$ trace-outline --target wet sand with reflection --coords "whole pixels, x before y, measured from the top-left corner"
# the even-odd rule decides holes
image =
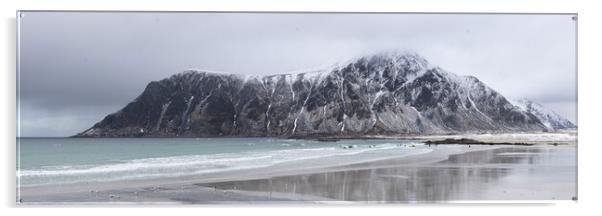
[[[182,181],[166,180],[143,182],[125,182],[121,184],[113,183],[104,188],[99,185],[93,184],[76,187],[23,190],[21,204],[50,204],[143,203],[163,204],[236,203],[307,203],[326,202],[409,203],[419,202],[428,203],[438,202],[516,200],[570,200],[576,198],[576,146],[548,146],[540,145],[528,147],[523,146],[479,147],[467,152],[467,146],[433,146],[434,152],[413,156],[311,170],[296,170],[268,175],[258,171],[240,172],[242,176],[229,180],[212,181],[195,179]]]
[[[573,200],[576,192],[576,180],[575,147],[538,147],[504,147],[495,149],[452,155],[446,160],[428,164],[410,165],[398,163],[402,160],[390,160],[347,166],[350,170],[275,177],[263,179],[197,184],[199,186],[214,188],[221,190],[235,190],[264,192],[268,197],[271,192],[317,196],[335,200],[373,202],[428,202],[451,201],[523,200]]]

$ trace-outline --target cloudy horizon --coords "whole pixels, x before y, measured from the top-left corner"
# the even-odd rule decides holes
[[[442,14],[338,14],[304,13],[110,13],[88,12],[24,12],[20,19],[20,32],[19,135],[23,137],[48,136],[70,136],[87,129],[107,115],[120,109],[139,95],[150,81],[159,80],[191,68],[246,74],[268,75],[332,64],[353,57],[382,50],[406,50],[418,53],[431,63],[456,74],[474,76],[510,99],[528,98],[576,123],[575,23],[570,15]]]

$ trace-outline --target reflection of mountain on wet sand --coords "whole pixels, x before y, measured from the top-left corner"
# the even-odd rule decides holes
[[[391,168],[391,160],[387,168],[361,168],[356,170],[338,171],[250,180],[202,184],[199,186],[207,186],[225,190],[235,189],[237,190],[266,192],[266,196],[270,196],[271,192],[278,193],[290,193],[323,197],[336,200],[355,201],[385,201],[390,202],[476,200],[498,200],[502,199],[523,200],[532,200],[571,199],[575,192],[575,152],[573,148],[549,147],[509,147],[490,150],[472,152],[451,156],[446,160],[431,164],[423,165],[410,165],[400,164]],[[553,184],[556,191],[548,191],[544,188]],[[373,166],[386,164],[382,161],[365,165]]]

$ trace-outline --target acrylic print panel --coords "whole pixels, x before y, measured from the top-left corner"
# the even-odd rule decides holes
[[[459,14],[407,13],[268,13],[20,11],[18,15],[18,67],[17,204],[143,203],[148,204],[253,203],[400,203],[533,201],[576,200],[576,130],[576,14]]]

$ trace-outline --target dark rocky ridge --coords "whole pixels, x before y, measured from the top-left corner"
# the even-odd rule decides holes
[[[127,137],[140,136],[158,137],[261,136],[343,136],[429,134],[483,131],[540,131],[547,128],[536,116],[512,104],[503,96],[473,77],[459,76],[430,65],[425,59],[413,53],[388,52],[354,59],[342,65],[318,71],[294,74],[284,74],[258,77],[195,71],[187,71],[162,80],[149,83],[141,95],[118,112],[109,115],[89,129],[76,135],[80,137]]]
[[[575,129],[577,126],[568,120],[564,118],[556,113],[550,110],[545,109],[543,106],[535,102],[525,99],[520,99],[512,103],[519,107],[524,111],[530,113],[534,115],[546,126],[548,130],[567,129]]]
[[[459,139],[455,139],[449,138],[448,139],[440,140],[434,140],[436,141],[430,140],[424,142],[424,143],[429,145],[434,144],[436,145],[441,144],[455,144],[474,145],[514,145],[525,146],[529,146],[536,145],[532,143],[518,142],[487,142],[471,139],[463,138]]]

